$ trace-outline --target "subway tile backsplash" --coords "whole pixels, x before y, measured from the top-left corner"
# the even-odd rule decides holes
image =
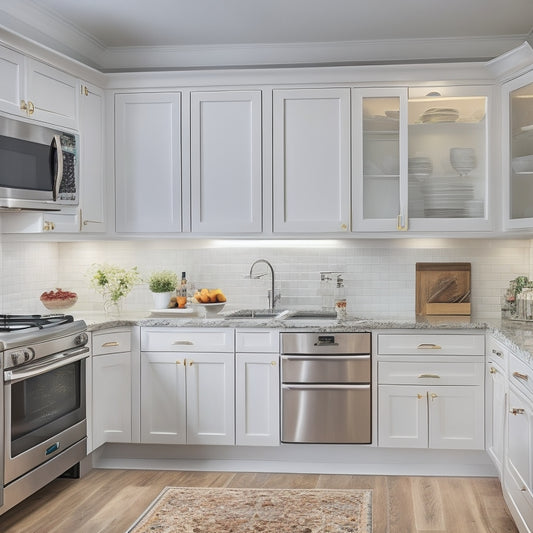
[[[153,270],[170,269],[179,273],[186,271],[190,282],[196,287],[222,288],[228,297],[228,305],[243,307],[268,307],[267,292],[270,286],[269,276],[259,279],[248,279],[251,264],[260,257],[269,260],[275,269],[277,291],[281,292],[281,307],[320,307],[321,301],[319,293],[320,270],[343,271],[349,314],[374,318],[413,318],[415,310],[415,262],[470,262],[472,266],[472,305],[474,318],[481,320],[500,317],[499,296],[510,280],[519,275],[530,275],[533,254],[530,240],[438,239],[371,239],[367,240],[281,241],[160,240],[108,241],[47,243],[37,242],[3,242],[0,257],[2,267],[0,307],[2,313],[46,313],[38,298],[43,291],[59,287],[76,291],[79,297],[75,312],[102,310],[101,296],[89,287],[87,271],[93,263],[109,263],[127,267],[137,266],[145,280]],[[145,283],[134,289],[124,302],[124,311],[148,311],[152,306],[151,295]],[[258,264],[256,273],[263,272]]]

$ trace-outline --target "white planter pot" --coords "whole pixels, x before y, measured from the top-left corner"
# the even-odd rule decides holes
[[[165,309],[167,308],[169,303],[172,296],[174,296],[174,292],[172,291],[173,292],[157,293],[152,293],[153,298],[154,302],[154,308],[157,309]]]

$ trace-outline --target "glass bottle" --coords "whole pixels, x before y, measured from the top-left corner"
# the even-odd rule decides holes
[[[182,272],[182,276],[180,285],[179,294],[181,296],[187,297],[187,288],[188,288],[186,276],[186,272]]]
[[[340,274],[337,277],[335,292],[335,308],[337,315],[337,320],[343,320],[347,318],[346,300],[345,293],[344,283],[343,279]]]

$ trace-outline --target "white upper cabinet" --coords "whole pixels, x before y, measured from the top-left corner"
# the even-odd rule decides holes
[[[0,110],[13,114],[23,116],[24,112],[20,108],[21,98],[24,93],[25,81],[25,59],[24,55],[5,47],[0,47]]]
[[[504,85],[503,90],[503,107],[502,111],[503,133],[503,171],[505,189],[504,198],[504,223],[506,229],[533,228],[533,204],[531,200],[533,196],[533,71]]]
[[[275,233],[341,233],[350,230],[350,90],[346,88],[302,89],[273,90],[273,229]]]
[[[37,120],[72,129],[77,129],[78,91],[78,83],[76,78],[43,63],[29,58],[26,82],[26,102],[28,114]]]
[[[83,82],[80,86],[80,103],[79,110],[80,132],[80,197],[79,230],[83,232],[100,232],[105,231],[105,200],[104,177],[104,95],[101,89]]]
[[[394,231],[407,228],[407,88],[391,89],[371,88],[371,89],[352,89],[352,219],[354,231]]]
[[[489,132],[493,130],[491,106],[491,88],[458,86],[438,87],[424,86],[409,89],[408,116],[408,226],[411,231],[482,231],[491,229],[489,187],[492,180],[490,172],[491,164],[489,145]]]
[[[121,233],[167,233],[180,232],[182,227],[181,188],[181,150],[180,93],[175,92],[159,93],[131,93],[115,95],[115,184],[116,206],[116,232]]]
[[[55,68],[5,47],[0,47],[0,110],[22,117],[30,118],[54,125],[71,129],[77,129],[77,104],[78,86],[76,78]]]
[[[231,91],[191,92],[191,197],[192,231],[206,233],[239,233],[262,232],[262,149],[261,90],[247,91]]]

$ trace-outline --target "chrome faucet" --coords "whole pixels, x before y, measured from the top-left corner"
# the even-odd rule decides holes
[[[264,259],[258,259],[252,264],[250,269],[249,276],[252,279],[257,279],[261,278],[268,273],[265,273],[253,276],[253,270],[255,266],[259,263],[263,263],[267,265],[270,270],[271,278],[271,288],[268,292],[269,310],[273,310],[275,306],[277,300],[279,300],[280,296],[275,294],[275,277],[274,270],[270,262]]]

